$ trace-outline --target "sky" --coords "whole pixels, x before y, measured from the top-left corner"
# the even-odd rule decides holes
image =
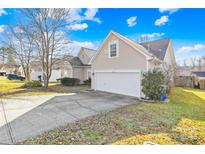
[[[90,48],[97,49],[108,34],[111,29],[135,41],[139,40],[140,36],[148,36],[150,40],[154,40],[164,38],[171,38],[177,62],[180,64],[184,64],[184,58],[188,64],[190,58],[195,57],[205,56],[205,9],[183,9],[185,8],[177,9],[166,8],[160,9],[139,9],[141,8],[133,9],[115,9],[117,8],[109,9],[104,9],[85,8],[81,9],[71,9],[71,14],[70,20],[75,22],[66,28],[70,31],[67,34],[67,38],[75,43],[75,45],[79,47],[81,46]],[[24,18],[19,13],[18,9],[0,9],[0,35],[3,35],[4,31],[6,31],[6,27],[9,25],[15,26],[19,18]],[[76,49],[76,54],[78,51]]]

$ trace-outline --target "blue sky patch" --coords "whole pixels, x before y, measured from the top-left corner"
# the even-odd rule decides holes
[[[67,38],[75,42],[78,46],[82,46],[97,49],[111,29],[134,40],[138,41],[141,36],[147,37],[151,40],[154,40],[162,38],[172,38],[175,55],[178,63],[182,63],[184,59],[188,59],[192,57],[205,55],[205,9],[139,9],[115,9],[117,8],[109,9],[82,9],[71,9],[71,20],[76,22],[71,25],[67,27],[70,31],[67,35]],[[24,17],[20,14],[18,9],[0,9],[0,34],[1,36],[6,29],[6,26],[13,26],[17,23],[19,18],[23,19]]]

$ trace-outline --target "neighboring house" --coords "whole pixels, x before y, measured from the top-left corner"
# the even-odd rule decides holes
[[[205,70],[205,65],[200,66],[202,67],[196,66],[194,68],[190,66],[178,66],[176,70],[176,76],[191,76],[192,72],[204,72]]]
[[[200,66],[191,67],[193,66],[178,66],[176,70],[176,74],[174,80],[175,78],[175,85],[178,86],[186,87],[201,88],[199,87],[204,85],[203,81],[201,81],[199,83],[199,78],[201,80],[201,77],[197,77],[197,74],[201,75],[202,72],[202,75],[205,71],[205,64],[203,64],[199,67]],[[203,87],[202,89],[204,89]],[[200,83],[201,82],[201,85]]]
[[[113,31],[111,31],[105,39],[98,50],[96,56],[92,60],[92,64],[91,68],[92,72],[92,89],[97,90],[104,91],[121,94],[138,97],[142,97],[143,95],[141,91],[141,86],[142,72],[145,72],[156,67],[165,68],[171,68],[170,73],[174,70],[176,66],[176,62],[172,46],[172,42],[171,39],[162,39],[154,41],[143,43],[138,43],[131,40]],[[172,81],[174,75],[172,75]]]
[[[205,72],[192,72],[191,74],[192,80],[193,84],[192,82],[194,88],[196,88],[196,87],[201,89],[205,89]]]
[[[65,77],[76,78],[80,79],[80,83],[83,83],[83,81],[88,80],[90,77],[91,79],[91,59],[95,56],[96,52],[95,50],[82,47],[80,50],[80,51],[76,57],[72,56],[62,57],[64,58],[58,59],[53,59],[56,61],[53,67],[52,73],[49,81],[51,82],[55,82],[57,79]],[[39,78],[40,76],[42,80],[43,78],[42,69],[40,61],[33,61],[31,64],[31,79],[34,80],[39,80]]]
[[[5,64],[0,64],[0,76],[5,76],[6,74],[6,72],[3,67],[4,65]]]
[[[63,57],[65,58],[57,59],[52,59],[56,62],[55,63],[53,66],[51,76],[49,81],[52,82],[56,82],[58,78],[59,79],[65,77],[72,77],[72,67],[71,67],[69,62],[68,57]],[[31,80],[41,80],[39,79],[43,80],[43,73],[41,65],[42,67],[42,65],[40,61],[32,61],[30,65],[31,72],[30,76],[31,74]]]
[[[7,74],[14,74],[16,70],[17,70],[19,66],[15,65],[16,66],[11,66],[7,64],[0,64],[0,76],[5,76]]]
[[[176,70],[176,76],[191,76],[192,69],[190,67],[186,66],[187,67],[183,66],[178,66]]]
[[[77,56],[78,57],[72,57],[74,58],[70,59],[70,63],[72,67],[73,73],[73,77],[76,78],[80,79],[81,83],[83,83],[83,81],[88,80],[90,77],[91,79],[91,62],[92,58],[96,55],[96,50],[91,49],[82,47],[80,50],[80,51]]]

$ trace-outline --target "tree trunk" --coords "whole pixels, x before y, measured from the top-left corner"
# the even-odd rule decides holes
[[[25,77],[26,81],[31,81],[30,72],[30,70],[28,66],[26,66],[26,68],[25,73],[26,71]]]
[[[48,88],[48,80],[46,78],[44,81],[44,87],[47,88]]]
[[[44,87],[47,88],[48,88],[49,78],[45,73],[43,77],[44,83]]]

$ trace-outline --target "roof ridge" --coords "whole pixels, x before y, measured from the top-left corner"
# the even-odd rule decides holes
[[[170,42],[171,38],[167,37],[169,38],[163,38],[155,40],[152,40],[144,42],[138,43],[140,44],[147,43],[154,42],[162,40],[164,40],[168,39]]]
[[[97,50],[86,47],[81,47],[81,49],[88,49],[93,51],[97,51]]]

